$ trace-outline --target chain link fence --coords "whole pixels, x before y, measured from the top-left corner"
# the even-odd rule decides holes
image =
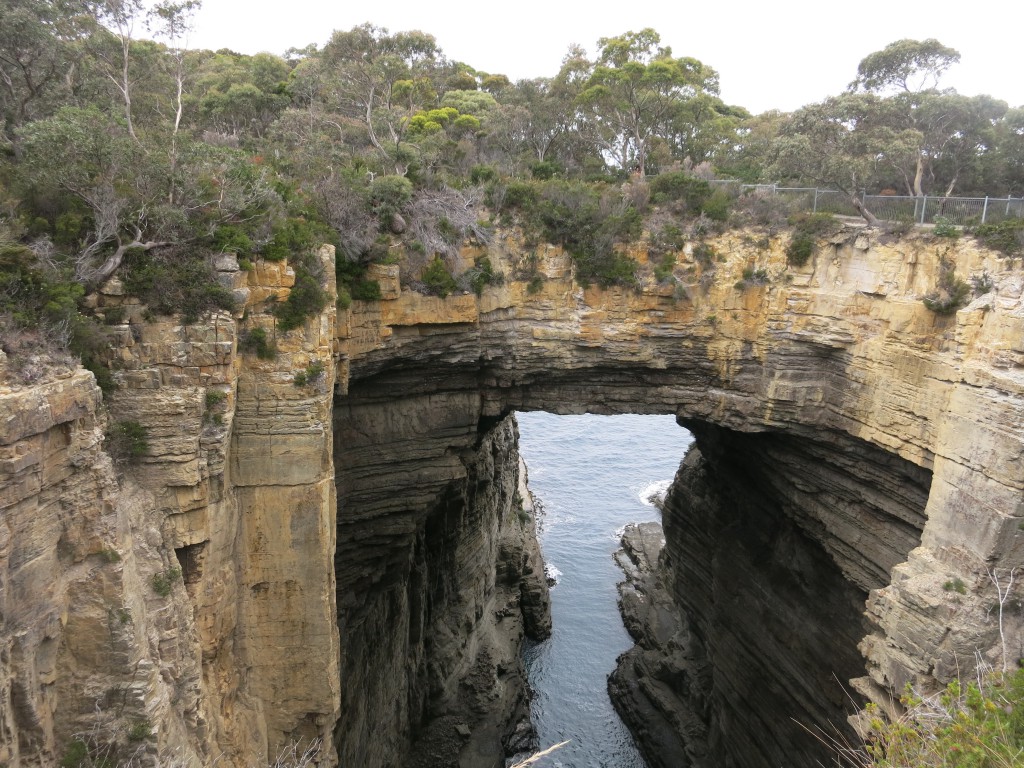
[[[934,223],[938,217],[959,226],[970,226],[987,223],[994,223],[1008,219],[1024,217],[1024,198],[983,198],[877,195],[858,195],[865,208],[881,220],[927,224]],[[736,196],[745,195],[773,196],[782,199],[787,210],[817,212],[856,217],[860,215],[847,194],[839,191],[814,188],[791,188],[768,184],[745,184],[732,180],[715,180],[710,183],[725,189]]]

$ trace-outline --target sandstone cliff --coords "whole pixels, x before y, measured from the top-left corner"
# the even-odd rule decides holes
[[[1021,615],[1006,601],[1000,638],[992,584],[1024,561],[1024,312],[1022,271],[964,239],[952,244],[917,235],[896,242],[853,228],[822,244],[806,268],[785,267],[785,236],[734,232],[713,240],[717,261],[680,251],[670,284],[645,276],[640,290],[583,288],[572,281],[570,259],[551,246],[527,251],[513,234],[466,251],[466,260],[485,252],[507,280],[477,296],[426,297],[401,289],[397,266],[375,267],[384,299],[325,313],[294,332],[276,333],[266,300],[288,292],[287,265],[266,264],[247,274],[225,258],[221,276],[250,307],[245,317],[214,316],[196,326],[151,321],[112,284],[96,302],[127,305],[128,323],[111,329],[120,386],[103,411],[91,376],[77,372],[29,387],[0,386],[0,607],[0,762],[50,766],[75,735],[119,745],[120,754],[252,766],[288,745],[323,740],[322,761],[373,766],[406,760],[414,738],[494,759],[494,744],[516,736],[481,714],[495,700],[502,716],[523,711],[519,673],[507,638],[544,630],[540,575],[517,507],[512,410],[673,413],[696,432],[698,447],[672,496],[679,514],[666,517],[666,578],[695,644],[668,691],[690,714],[691,753],[752,765],[774,761],[788,735],[771,732],[740,754],[728,736],[812,714],[809,725],[847,714],[840,693],[853,677],[860,692],[882,700],[908,680],[927,686],[947,678],[978,653],[995,664],[1022,655]],[[929,312],[919,298],[937,285],[942,255],[965,277],[988,270],[996,288],[947,319]],[[147,427],[150,446],[138,462],[113,467],[101,440],[107,426],[128,420]],[[238,345],[257,326],[276,342],[277,357],[264,361]],[[770,668],[777,671],[743,711],[735,705]],[[764,270],[769,282],[737,288],[744,270]]]
[[[92,375],[80,371],[37,386],[0,388],[2,432],[0,595],[4,620],[0,707],[0,763],[53,766],[78,742],[93,755],[140,764],[176,759],[184,765],[228,764],[251,765],[270,760],[291,744],[330,743],[339,705],[338,642],[333,598],[334,496],[331,426],[333,309],[296,332],[277,335],[274,361],[243,354],[237,343],[240,329],[271,323],[270,315],[255,315],[251,322],[220,313],[196,325],[154,321],[112,281],[95,300],[100,307],[123,306],[127,322],[109,331],[118,386],[104,408]],[[285,293],[294,278],[285,264],[269,264],[247,274],[230,257],[219,264],[221,278],[256,313],[267,298]],[[137,459],[126,456],[116,468],[104,449],[104,432],[126,423],[141,425],[148,446]],[[294,386],[293,377],[316,362],[325,372],[305,387]],[[333,281],[331,254],[324,252],[325,272]]]
[[[378,270],[386,300],[356,308],[342,343],[343,367],[353,380],[427,397],[455,389],[481,392],[484,417],[513,410],[673,413],[695,432],[709,480],[688,495],[705,501],[700,514],[688,514],[686,472],[676,495],[679,512],[666,525],[672,593],[685,614],[699,666],[669,682],[688,714],[684,731],[708,734],[696,753],[711,755],[709,765],[778,763],[788,743],[807,744],[805,727],[835,732],[865,695],[887,705],[908,680],[926,689],[950,678],[979,654],[991,664],[1013,663],[1024,651],[1017,598],[1005,601],[1001,639],[989,573],[1004,582],[1022,559],[1024,372],[1024,278],[1014,264],[963,239],[954,243],[919,234],[901,240],[853,226],[820,245],[812,261],[798,270],[785,264],[786,236],[734,232],[709,241],[718,258],[701,260],[688,245],[679,255],[671,282],[659,285],[648,272],[641,290],[584,288],[572,282],[570,260],[555,247],[526,251],[513,236],[491,243],[485,253],[510,279],[501,287],[442,300],[400,291],[395,266]],[[943,262],[954,262],[961,278],[989,273],[995,286],[949,318],[934,314],[920,300],[939,284]],[[764,733],[740,749],[735,733]],[[631,252],[644,264],[648,254],[642,242]]]

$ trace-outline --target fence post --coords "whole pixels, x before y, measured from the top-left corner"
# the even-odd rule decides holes
[[[927,203],[927,195],[924,195],[921,199],[921,215],[919,223],[923,225],[925,223]]]
[[[981,217],[981,222],[983,225],[986,221],[987,210],[989,198],[986,196],[984,201],[982,214]]]
[[[814,197],[813,208],[812,213],[816,214],[817,210],[818,192],[820,191],[815,187],[814,193]]]

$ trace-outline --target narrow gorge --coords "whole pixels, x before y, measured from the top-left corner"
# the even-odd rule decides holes
[[[689,245],[678,254],[673,285],[654,280],[645,241],[630,247],[645,273],[640,289],[583,287],[573,279],[571,258],[554,246],[527,248],[513,231],[464,249],[466,264],[486,253],[505,282],[443,299],[402,289],[399,265],[371,266],[382,299],[329,309],[288,334],[277,331],[267,303],[288,294],[295,276],[284,263],[259,263],[249,272],[226,256],[216,266],[247,311],[215,314],[195,324],[143,320],[143,308],[113,279],[95,298],[98,309],[119,306],[125,321],[109,327],[118,387],[105,403],[90,373],[60,369],[30,385],[0,378],[0,764],[53,766],[81,733],[152,766],[172,757],[187,765],[252,766],[318,743],[323,766],[501,766],[502,754],[529,746],[528,702],[519,650],[524,635],[541,640],[550,630],[546,588],[531,512],[523,506],[514,412],[671,414],[697,438],[666,499],[664,551],[625,614],[639,645],[623,657],[610,685],[653,766],[812,766],[823,756],[815,732],[853,734],[846,720],[868,699],[886,707],[907,682],[932,689],[976,661],[1013,665],[1024,653],[1024,620],[1016,593],[1001,601],[993,585],[1024,560],[1024,272],[966,238],[948,244],[920,232],[901,239],[851,225],[822,243],[805,267],[787,267],[784,236],[736,231],[709,240],[719,260],[699,260]],[[948,318],[927,310],[920,299],[937,285],[946,259],[965,277],[988,271],[995,287]],[[140,458],[113,463],[102,437],[109,427],[128,419],[146,426],[149,444]],[[263,359],[248,344],[258,327],[276,344],[276,357]],[[333,252],[321,250],[325,288],[333,292]],[[744,270],[763,270],[764,283],[744,284]]]

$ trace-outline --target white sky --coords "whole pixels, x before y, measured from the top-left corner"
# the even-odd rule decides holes
[[[899,38],[935,39],[960,51],[961,63],[950,70],[941,83],[969,96],[986,92],[1015,106],[1024,105],[1024,1],[1003,0],[969,3],[946,0],[850,0],[843,2],[792,0],[648,0],[611,3],[600,0],[385,0],[357,2],[344,0],[204,0],[189,47],[283,54],[286,48],[325,43],[332,31],[367,22],[395,31],[418,29],[433,35],[446,55],[484,72],[505,74],[511,79],[555,75],[570,43],[580,43],[593,55],[597,39],[653,26],[676,56],[692,56],[719,70],[722,99],[756,113],[774,108],[790,110],[841,92],[854,77],[859,60]]]

